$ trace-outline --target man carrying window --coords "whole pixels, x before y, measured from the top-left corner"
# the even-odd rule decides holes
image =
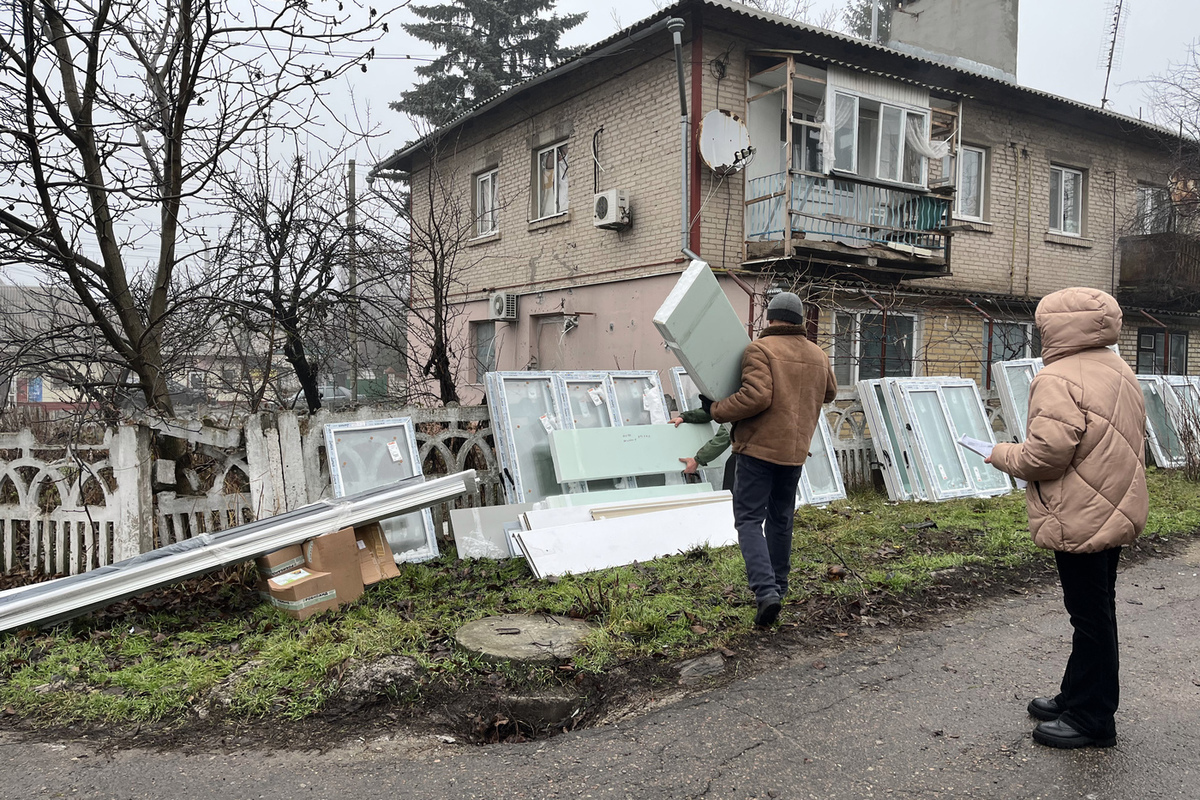
[[[767,627],[777,620],[788,585],[796,494],[803,465],[824,404],[836,399],[837,385],[827,354],[806,338],[804,304],[794,293],[782,292],[771,300],[766,311],[768,326],[746,349],[742,358],[741,387],[733,395],[715,402],[701,396],[701,404],[716,422],[730,423],[734,460],[733,510],[740,546],[746,566],[748,582],[758,604],[754,624]]]

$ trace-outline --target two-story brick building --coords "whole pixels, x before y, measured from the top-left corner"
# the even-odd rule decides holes
[[[483,103],[377,165],[376,175],[400,175],[410,183],[413,215],[428,217],[446,192],[457,197],[468,222],[455,251],[458,270],[450,300],[462,311],[452,329],[463,401],[478,400],[486,369],[668,368],[676,364],[650,320],[686,264],[683,243],[715,268],[735,309],[755,328],[770,292],[786,287],[810,300],[810,330],[829,351],[842,384],[882,375],[951,374],[987,381],[986,363],[1038,353],[1031,312],[1042,295],[1073,284],[1111,290],[1127,303],[1122,354],[1141,371],[1184,372],[1200,368],[1200,317],[1182,293],[1158,303],[1155,287],[1168,273],[1174,283],[1200,286],[1198,270],[1176,268],[1151,247],[1161,229],[1179,138],[1148,123],[1016,85],[1003,71],[878,45],[721,0],[681,0],[541,76]],[[682,19],[682,84],[668,23]],[[686,128],[681,125],[681,97],[688,103]]]

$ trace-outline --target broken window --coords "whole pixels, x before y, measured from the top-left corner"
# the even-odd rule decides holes
[[[565,213],[568,209],[568,177],[567,142],[562,142],[538,151],[536,160],[537,184],[537,218],[543,218]]]

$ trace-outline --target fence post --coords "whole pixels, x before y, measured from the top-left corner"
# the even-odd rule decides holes
[[[114,547],[112,558],[114,562],[130,558],[153,549],[154,504],[151,479],[150,430],[142,425],[123,425],[117,427],[110,444],[109,456],[117,486],[115,497],[119,511],[114,527]]]
[[[257,414],[246,418],[244,427],[247,464],[249,475],[252,512],[256,519],[264,519],[282,511],[283,491],[278,436],[273,429],[267,430],[264,425],[265,415]]]
[[[276,417],[278,428],[279,444],[282,463],[285,498],[285,510],[292,510],[308,504],[308,483],[304,460],[303,444],[300,431],[298,416],[294,410],[280,411]]]

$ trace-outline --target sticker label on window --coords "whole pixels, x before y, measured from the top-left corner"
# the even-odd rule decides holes
[[[555,428],[554,422],[547,413],[539,418],[542,425],[547,433],[552,432]]]
[[[588,393],[594,405],[601,406],[603,402],[603,394],[596,389],[598,388],[590,388]]]
[[[399,446],[397,440],[392,440],[387,443],[387,448],[392,461],[396,463],[403,463],[404,460]]]

